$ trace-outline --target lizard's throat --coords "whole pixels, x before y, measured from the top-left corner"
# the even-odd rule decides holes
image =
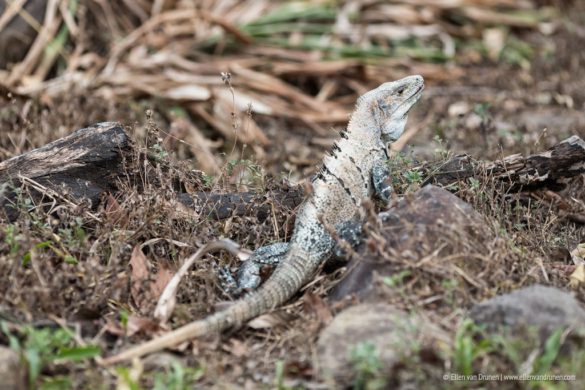
[[[377,147],[380,145],[381,141],[382,130],[373,116],[368,113],[358,113],[361,111],[356,110],[350,119],[346,132],[345,131],[351,144],[358,144],[367,147]]]

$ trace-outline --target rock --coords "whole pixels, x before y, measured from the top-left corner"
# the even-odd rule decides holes
[[[411,199],[406,198],[399,202],[397,206],[389,211],[387,218],[384,220],[381,233],[386,242],[386,247],[414,263],[440,249],[438,255],[444,257],[454,254],[458,254],[465,258],[465,254],[474,251],[484,252],[485,243],[491,239],[492,234],[486,225],[484,217],[470,205],[444,189],[429,185],[415,192]],[[380,260],[379,255],[369,252],[366,244],[357,249],[358,256],[348,263],[349,272],[333,291],[331,296],[333,300],[339,300],[350,294],[355,294],[362,299],[373,298],[374,286],[372,279],[374,271],[383,276],[389,276],[396,271],[391,264]]]
[[[522,127],[526,128],[526,134],[534,133],[539,134],[542,130],[546,128],[550,129],[552,134],[579,134],[585,124],[585,113],[579,110],[572,110],[552,108],[542,108],[540,107],[536,110],[523,110],[522,113],[515,118],[508,120],[517,127]]]
[[[317,345],[317,360],[316,365],[322,378],[333,388],[339,388],[339,385],[350,385],[354,379],[357,363],[355,354],[359,348],[370,348],[376,362],[381,369],[380,375],[388,376],[394,366],[400,365],[406,361],[415,361],[433,367],[437,361],[435,351],[442,346],[450,344],[450,336],[418,316],[408,314],[384,303],[367,303],[351,307],[338,314],[330,324],[321,332]],[[437,364],[438,369],[442,371],[442,364]]]
[[[11,349],[0,345],[0,374],[1,388],[4,390],[23,390],[28,389],[27,371],[25,366],[21,360],[19,353],[18,353]]]
[[[477,324],[485,325],[488,332],[498,332],[507,327],[515,334],[524,335],[529,328],[535,328],[540,338],[544,340],[549,337],[551,333],[558,329],[566,329],[571,327],[585,332],[585,311],[572,295],[556,288],[539,285],[533,285],[512,292],[508,294],[498,296],[476,305],[470,310],[469,315]]]

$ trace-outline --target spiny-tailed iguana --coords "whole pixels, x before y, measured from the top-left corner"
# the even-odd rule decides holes
[[[297,216],[293,233],[285,255],[267,281],[255,291],[245,296],[224,310],[181,327],[160,337],[111,357],[103,362],[109,364],[150,353],[209,333],[240,326],[247,321],[276,308],[287,301],[311,279],[321,263],[333,250],[335,244],[325,226],[338,228],[347,222],[357,219],[363,201],[375,195],[385,200],[390,197],[391,187],[387,182],[389,172],[387,166],[389,144],[397,139],[403,133],[408,113],[421,96],[424,86],[424,79],[416,74],[397,81],[385,83],[361,96],[358,100],[347,128],[333,147],[332,153],[324,158],[322,168],[312,181],[312,192],[302,205]]]

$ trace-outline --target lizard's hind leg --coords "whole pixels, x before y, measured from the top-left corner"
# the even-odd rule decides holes
[[[285,255],[288,249],[289,243],[277,243],[261,247],[254,251],[250,257],[238,268],[236,279],[232,276],[228,269],[223,269],[220,274],[223,288],[231,295],[237,296],[247,291],[255,290],[261,284],[261,268],[267,266],[276,267]]]

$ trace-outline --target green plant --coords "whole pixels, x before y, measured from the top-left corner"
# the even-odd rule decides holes
[[[261,166],[252,162],[251,160],[245,159],[239,160],[229,160],[226,165],[226,172],[228,176],[238,175],[237,184],[246,185],[254,185],[258,186],[263,187],[264,181],[264,172]],[[243,170],[237,170],[235,169],[242,166]]]
[[[124,329],[127,329],[130,314],[127,310],[121,309],[119,312],[120,322]]]
[[[510,37],[506,42],[506,43],[500,54],[500,61],[512,65],[521,67],[525,69],[530,69],[532,59],[534,58],[534,51],[530,44],[513,37]]]
[[[470,184],[471,190],[477,193],[481,186],[481,182],[478,179],[474,178],[469,178],[469,182]]]
[[[33,253],[38,250],[41,249],[45,248],[50,247],[53,245],[53,241],[48,240],[50,241],[45,241],[37,244],[30,250],[24,254],[22,264],[24,266],[28,266],[30,263]]]
[[[459,283],[457,279],[446,279],[441,282],[441,286],[445,289],[445,299],[448,304],[453,305],[455,301],[455,293],[457,289],[458,286],[459,288]]]
[[[454,344],[453,361],[455,372],[462,375],[471,375],[473,372],[473,363],[480,355],[487,354],[491,349],[490,340],[485,338],[478,340],[474,339],[480,330],[474,322],[470,319],[465,319],[456,331]]]
[[[275,377],[274,381],[275,387],[279,390],[286,390],[290,389],[288,387],[284,385],[284,380],[285,368],[284,363],[282,360],[278,360],[275,364]]]
[[[140,375],[142,371],[137,369],[133,369],[126,367],[116,367],[115,371],[117,376],[118,382],[118,388],[133,390],[143,390],[139,383]]]
[[[558,329],[549,336],[545,342],[543,350],[541,355],[536,359],[532,372],[535,374],[545,374],[550,372],[553,364],[559,355],[560,349],[562,345],[562,339],[563,333],[562,329]]]
[[[150,154],[152,158],[156,161],[161,161],[168,157],[168,153],[163,147],[160,143],[156,143],[150,147]]]
[[[448,160],[449,156],[449,151],[448,151],[441,135],[437,134],[436,134],[433,139],[438,145],[435,149],[435,154],[437,154],[440,159]],[[438,128],[437,131],[439,131]]]
[[[166,389],[173,390],[185,390],[193,388],[195,382],[202,378],[205,370],[201,367],[194,368],[183,366],[180,361],[174,359],[171,363],[170,368],[163,373],[156,373],[154,377],[154,383],[153,390],[162,390]]]
[[[389,276],[387,276],[382,279],[384,283],[385,284],[391,287],[397,287],[403,285],[405,279],[411,275],[413,273],[409,270],[404,270],[396,274]]]
[[[204,184],[206,187],[211,188],[213,185],[215,180],[213,176],[203,173],[202,177]]]
[[[454,370],[457,374],[469,376],[474,373],[473,366],[505,367],[511,375],[548,375],[552,374],[569,375],[580,371],[585,361],[585,351],[577,350],[568,355],[561,356],[560,352],[564,339],[563,329],[555,330],[542,344],[538,329],[534,328],[526,328],[521,338],[504,328],[497,333],[487,333],[469,319],[465,319],[456,332],[452,355],[452,362]],[[543,388],[554,389],[565,388],[563,384],[554,383],[541,379],[534,379],[529,382],[527,388]],[[477,362],[483,358],[483,362]]]
[[[71,389],[73,385],[71,379],[66,376],[60,375],[58,376],[42,378],[39,388],[41,390],[56,390]]]
[[[353,347],[350,353],[350,359],[352,363],[355,374],[354,389],[366,389],[370,390],[386,388],[386,380],[382,374],[383,365],[380,359],[380,354],[376,346],[371,342],[362,342]]]
[[[20,249],[20,245],[18,242],[19,235],[17,234],[17,230],[15,226],[16,225],[9,224],[11,225],[7,225],[4,229],[5,236],[4,240],[7,245],[9,246],[11,255],[14,255],[18,253]]]
[[[491,114],[489,111],[490,107],[491,109],[491,104],[487,102],[483,102],[485,103],[481,103],[475,104],[473,109],[474,113],[478,115],[481,119],[482,121],[486,121],[490,119],[491,119]]]
[[[419,170],[414,169],[412,170],[406,171],[403,175],[410,184],[418,184],[422,183],[423,179],[422,174]]]
[[[43,367],[56,362],[77,362],[92,358],[101,354],[101,349],[95,345],[79,346],[75,345],[73,334],[70,330],[62,328],[56,329],[42,328],[44,329],[36,329],[30,326],[22,326],[19,330],[23,337],[22,342],[10,331],[7,323],[3,321],[0,324],[1,331],[8,337],[10,347],[16,351],[20,352],[25,359],[29,370],[28,375],[30,384],[34,385],[38,380]]]

